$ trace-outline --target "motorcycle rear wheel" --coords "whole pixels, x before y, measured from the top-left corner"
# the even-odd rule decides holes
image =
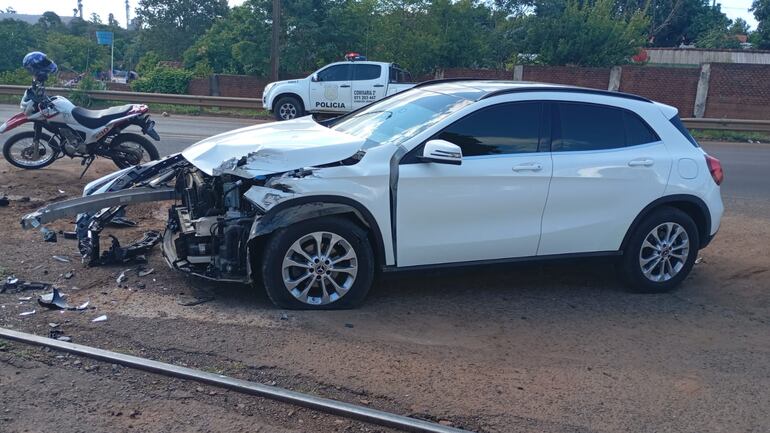
[[[10,137],[5,143],[3,147],[3,156],[9,163],[16,167],[24,169],[40,169],[46,167],[52,163],[57,159],[59,145],[56,139],[45,133],[41,133],[39,143],[38,158],[34,160],[30,159],[34,151],[33,142],[35,133],[32,131],[24,131],[16,134]]]
[[[160,159],[159,152],[152,142],[140,135],[132,133],[121,133],[111,140],[108,156],[115,164],[118,168],[123,169],[143,163]]]

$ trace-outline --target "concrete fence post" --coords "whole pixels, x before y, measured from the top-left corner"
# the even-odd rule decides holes
[[[513,80],[516,81],[522,81],[523,79],[523,75],[524,65],[516,65],[514,66],[513,75]]]
[[[219,75],[217,74],[212,74],[209,79],[210,83],[210,96],[220,96]]]
[[[693,114],[697,118],[703,118],[705,114],[708,94],[710,77],[710,63],[706,63],[702,64],[698,83]]]
[[[611,68],[610,72],[608,88],[609,91],[618,91],[620,87],[622,72],[622,67],[618,66],[615,66]]]

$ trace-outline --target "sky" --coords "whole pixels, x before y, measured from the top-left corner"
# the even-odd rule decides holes
[[[13,7],[18,13],[31,14],[41,14],[46,11],[53,11],[61,16],[72,16],[72,11],[77,5],[77,0],[0,0],[0,8]],[[82,0],[84,8],[84,17],[88,17],[94,12],[100,15],[102,21],[106,22],[108,14],[112,12],[121,25],[125,27],[125,0]],[[752,28],[756,28],[756,21],[753,16],[748,10],[751,6],[752,0],[717,0],[722,5],[722,9],[729,18],[733,19],[740,17],[746,20]],[[129,0],[132,19],[134,16],[134,9],[139,0]],[[243,3],[243,0],[228,0],[231,6]]]

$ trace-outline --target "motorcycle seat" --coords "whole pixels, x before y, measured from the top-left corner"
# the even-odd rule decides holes
[[[102,110],[89,110],[81,107],[77,107],[72,110],[72,115],[75,120],[82,125],[88,128],[93,129],[99,128],[104,126],[113,120],[126,116],[133,108],[133,104],[126,104],[128,105],[117,106]]]

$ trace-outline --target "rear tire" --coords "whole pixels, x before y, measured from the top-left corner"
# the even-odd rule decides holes
[[[25,164],[16,160],[13,154],[12,149],[15,144],[22,140],[33,140],[35,133],[32,131],[24,131],[16,134],[8,138],[3,147],[3,156],[13,166],[24,169],[40,169],[48,166],[55,161],[58,151],[53,148],[59,149],[58,142],[47,134],[41,133],[39,142],[45,153],[45,159],[40,160],[40,164],[35,164],[31,163]]]
[[[371,287],[374,274],[374,256],[366,231],[350,221],[339,217],[323,217],[299,222],[288,227],[280,229],[273,233],[264,246],[261,270],[263,282],[269,298],[276,305],[283,308],[320,310],[353,308],[363,301]]]
[[[290,120],[296,118],[304,116],[304,107],[301,101],[294,97],[290,96],[283,96],[278,99],[273,108],[273,114],[278,121]]]
[[[689,274],[697,257],[700,243],[697,227],[692,218],[681,210],[670,207],[663,207],[653,212],[636,227],[625,249],[622,261],[622,275],[633,291],[643,293],[658,293],[667,292],[678,286]]]
[[[123,169],[146,162],[152,161],[160,159],[159,153],[155,145],[142,135],[131,133],[121,133],[111,140],[110,147],[110,157],[119,169]],[[131,143],[136,144],[142,149],[143,157],[138,160],[131,155],[116,150],[119,146],[123,146]],[[145,160],[144,156],[150,160]]]

